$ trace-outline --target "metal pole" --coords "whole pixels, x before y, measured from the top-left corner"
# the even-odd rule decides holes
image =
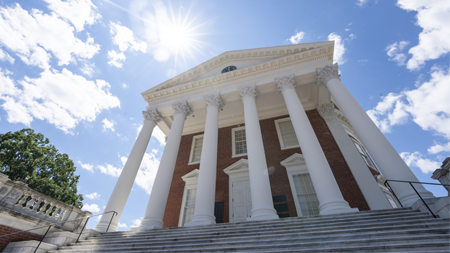
[[[88,217],[79,235],[76,241],[77,244],[78,242],[80,237],[84,229],[87,224],[89,219],[91,218],[89,217]]]
[[[105,233],[107,233],[109,229],[109,228],[114,216],[116,213],[117,212],[113,211],[113,214],[110,221],[106,231]]]
[[[390,186],[388,182],[388,180],[386,180],[385,182],[385,186],[387,183],[387,186],[393,194],[396,199],[403,209],[403,205],[402,204],[396,195],[393,190]]]
[[[417,191],[414,186],[413,186],[411,182],[409,182],[409,183],[412,187],[416,193],[420,198],[430,212],[433,216],[435,218],[436,218],[438,217],[434,214],[426,203],[421,196]]]
[[[50,225],[47,230],[45,234],[44,234],[35,250],[34,253],[36,253],[37,250],[45,237],[49,231],[50,229],[53,225]]]

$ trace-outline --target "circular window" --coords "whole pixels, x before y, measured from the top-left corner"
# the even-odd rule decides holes
[[[224,73],[236,70],[238,68],[235,66],[229,66],[225,68],[224,68],[221,73]]]

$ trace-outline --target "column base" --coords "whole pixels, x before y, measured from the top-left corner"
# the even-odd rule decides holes
[[[417,194],[412,188],[410,191],[405,192],[402,194],[398,194],[397,196],[400,201],[404,207],[410,207],[418,200],[420,200],[420,198]],[[430,192],[425,189],[417,189],[417,190],[422,198],[425,199],[435,198],[435,196]]]
[[[133,229],[135,230],[132,231],[138,231],[147,230],[158,229],[163,227],[163,223],[161,220],[150,218],[144,218],[141,222],[140,226]]]
[[[342,213],[359,212],[358,208],[351,208],[348,203],[345,200],[339,199],[335,200],[330,200],[324,203],[319,205],[320,213],[320,215],[341,214],[339,213]]]
[[[216,224],[215,220],[215,216],[214,216],[207,214],[196,214],[198,215],[194,215],[191,222],[184,224],[185,227],[200,226],[212,225]]]
[[[113,221],[109,227],[109,230],[108,227],[109,223],[109,222],[107,223],[98,223],[94,229],[96,231],[103,233],[105,233],[108,228],[108,231],[109,232],[116,232],[118,228],[118,225],[113,223]]]
[[[251,217],[247,218],[247,221],[253,221],[268,220],[279,219],[279,217],[276,212],[274,208],[259,208],[261,209],[252,210],[251,215]]]

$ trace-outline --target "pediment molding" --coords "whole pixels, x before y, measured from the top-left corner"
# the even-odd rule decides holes
[[[218,75],[192,80],[203,74],[204,76],[206,69],[211,71],[215,68],[206,68],[202,64],[182,74],[184,76],[173,78],[153,88],[141,93],[144,99],[149,103],[175,95],[178,95],[211,86],[215,86],[262,74],[264,73],[314,61],[324,58],[332,59],[333,55],[333,45],[322,45],[324,46],[304,50],[300,48],[286,50],[279,50],[280,52],[276,58],[271,58],[267,61]],[[225,53],[225,55],[219,55],[221,60],[216,60],[212,59],[210,65],[216,66],[229,61],[234,61],[240,58],[231,58],[232,53]],[[253,58],[253,54],[245,59],[261,60],[263,58],[257,58],[262,54],[273,53],[269,52],[261,52]],[[187,72],[193,72],[188,75]]]
[[[199,169],[195,169],[181,177],[183,181],[187,182],[198,181]]]
[[[280,162],[281,165],[287,168],[290,167],[294,166],[305,165],[306,164],[303,155],[298,153],[295,153],[292,155]]]
[[[248,160],[246,159],[240,159],[240,160],[234,163],[223,170],[227,175],[237,174],[242,173],[248,173],[249,169],[248,168]]]

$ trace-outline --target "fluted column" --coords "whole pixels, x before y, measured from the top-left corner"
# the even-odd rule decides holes
[[[366,164],[337,116],[334,104],[330,102],[330,103],[321,105],[317,107],[319,113],[325,121],[343,156],[347,164],[369,207],[372,210],[390,209],[392,207],[368,168]]]
[[[413,181],[419,181],[387,139],[370,118],[359,104],[342,83],[339,78],[338,69],[338,63],[326,66],[317,70],[317,84],[328,88],[331,94],[335,99],[351,125],[376,163],[379,169],[386,179]],[[411,206],[419,198],[409,184],[392,182],[390,184],[402,204],[406,206]],[[423,198],[432,198],[435,197],[420,184],[415,184],[415,186]]]
[[[146,150],[154,128],[156,125],[162,118],[157,109],[143,111],[144,123],[142,128],[127,160],[105,208],[104,212],[115,211],[119,213],[114,216],[108,231],[112,232],[117,231],[119,221],[134,182],[144,155]],[[105,232],[111,219],[113,212],[102,216],[99,222],[94,229],[101,232]]]
[[[192,112],[186,100],[182,102],[173,103],[172,107],[174,111],[174,118],[165,147],[150,195],[144,218],[141,223],[140,227],[135,230],[145,230],[163,227],[163,218],[169,193],[180,144],[185,120]]]
[[[355,209],[351,209],[348,203],[344,199],[321,147],[298,96],[295,91],[296,87],[294,75],[275,79],[279,93],[283,95],[295,132],[313,184],[320,204],[319,207],[321,215],[328,214],[334,214],[358,211]]]
[[[214,208],[215,204],[216,176],[217,167],[218,139],[218,116],[219,112],[224,105],[219,94],[213,94],[204,97],[207,109],[206,121],[202,148],[200,165],[196,195],[194,214],[190,223],[185,224],[185,226],[198,226],[215,224]]]
[[[247,146],[250,182],[252,205],[251,217],[247,219],[251,221],[260,220],[278,219],[279,218],[273,206],[272,196],[268,174],[268,170],[267,166],[259,121],[256,104],[256,100],[258,96],[255,85],[243,86],[238,89],[240,97],[244,105],[245,129]]]

